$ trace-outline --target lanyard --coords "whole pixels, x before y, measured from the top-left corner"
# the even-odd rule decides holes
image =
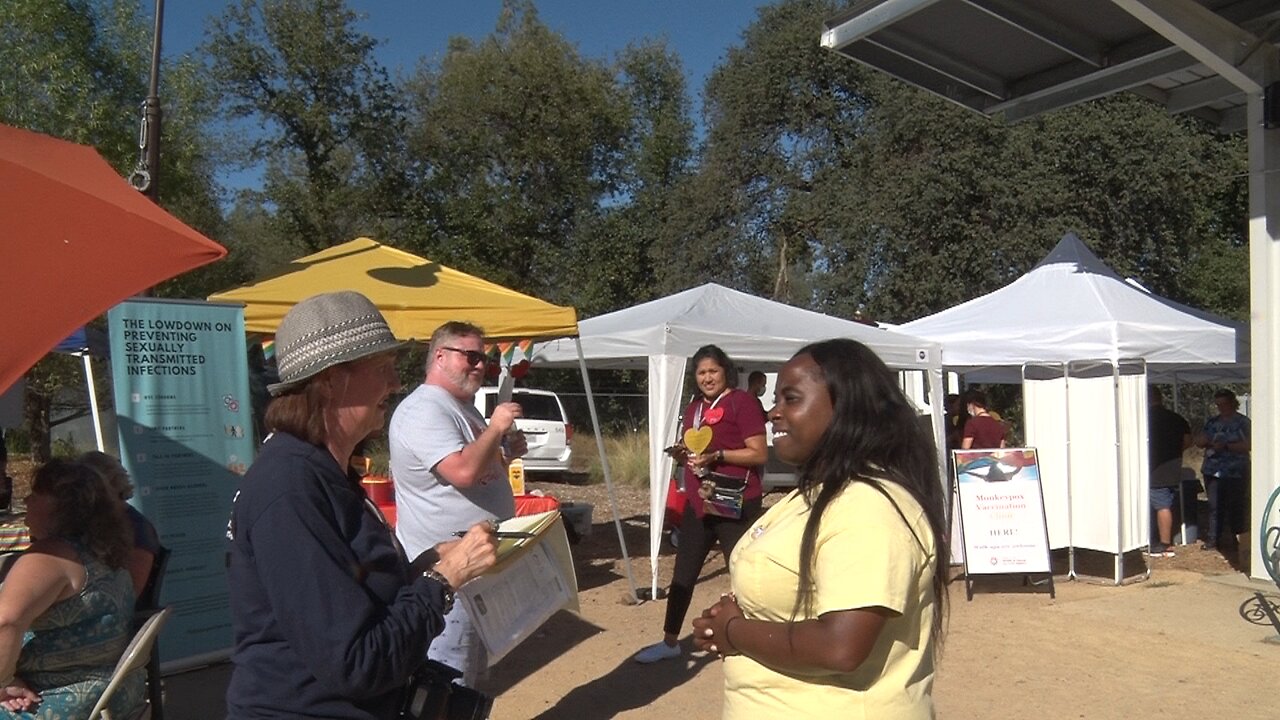
[[[696,430],[700,428],[702,424],[703,410],[703,405],[706,400],[700,400],[695,410],[695,414],[692,423],[692,428]],[[706,410],[709,412],[714,409],[720,400],[728,394],[732,389],[726,388],[710,405]]]

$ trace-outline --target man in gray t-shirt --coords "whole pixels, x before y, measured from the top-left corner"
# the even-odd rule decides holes
[[[425,382],[400,403],[391,420],[389,435],[391,472],[395,485],[397,513],[396,533],[409,559],[442,542],[453,541],[453,533],[486,520],[505,520],[515,515],[514,500],[507,478],[507,463],[528,450],[522,434],[513,431],[503,448],[503,440],[521,413],[517,403],[502,403],[495,407],[488,425],[474,405],[474,396],[484,381],[487,365],[481,328],[466,323],[449,322],[433,333],[427,355]],[[463,672],[463,684],[473,688],[487,668],[487,656],[460,601],[446,617],[446,630],[431,643],[427,656]]]

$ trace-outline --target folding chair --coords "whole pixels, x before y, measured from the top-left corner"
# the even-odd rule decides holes
[[[106,688],[88,716],[87,720],[114,720],[106,708],[119,686],[130,673],[145,666],[151,654],[154,643],[172,610],[168,608],[164,608],[147,619],[130,642],[117,664]],[[145,704],[140,712],[132,717],[120,720],[145,720],[151,717],[150,704]]]
[[[162,546],[155,555],[152,567],[142,593],[138,597],[135,607],[134,628],[135,632],[140,629],[143,623],[160,609],[160,597],[166,568],[172,551]],[[159,653],[152,651],[146,667],[147,685],[147,693],[152,720],[163,720],[163,693]]]

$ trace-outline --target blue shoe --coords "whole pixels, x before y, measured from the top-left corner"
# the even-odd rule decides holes
[[[649,664],[663,660],[674,658],[681,655],[681,650],[679,645],[673,646],[669,646],[664,642],[659,642],[643,649],[634,656],[636,662],[642,664]]]

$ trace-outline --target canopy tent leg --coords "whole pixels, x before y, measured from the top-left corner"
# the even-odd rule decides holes
[[[91,359],[88,352],[83,352],[81,356],[86,380],[97,449],[101,452],[106,452],[102,427],[101,417],[96,395],[96,386],[92,371]]]
[[[662,536],[662,528],[673,461],[664,449],[668,441],[675,438],[679,423],[681,398],[686,362],[685,357],[672,355],[653,355],[648,361],[649,397],[648,401],[650,480],[650,545],[651,579],[648,598],[659,598],[658,581],[658,560]]]
[[[596,444],[607,489],[614,524],[623,558],[624,568],[630,592],[633,600],[638,600],[637,588],[632,574],[631,563],[619,515],[618,506],[610,469],[603,442],[602,434],[584,355],[579,337],[574,338],[578,356],[580,370],[587,399],[589,411],[595,433]]]
[[[1119,586],[1123,581],[1124,530],[1125,526],[1124,517],[1125,509],[1123,460],[1121,454],[1121,411],[1119,399],[1120,395],[1120,371],[1118,363],[1111,362],[1112,376],[1113,413],[1116,433],[1113,445],[1113,454],[1116,466],[1116,540],[1115,571],[1114,585]],[[1146,537],[1149,542],[1149,528]]]
[[[1074,523],[1071,464],[1072,451],[1071,428],[1070,387],[1070,380],[1069,365],[1062,363],[1064,402],[1064,410],[1066,433],[1066,451],[1065,468],[1067,479],[1067,516],[1068,538],[1068,580],[1077,580],[1074,538]],[[1024,384],[1025,382],[1025,368],[1024,370]]]
[[[929,403],[932,417],[931,422],[939,470],[939,478],[942,488],[943,497],[948,499],[944,506],[948,508],[951,495],[952,484],[948,469],[948,454],[945,438],[945,431],[946,416],[943,375],[941,367],[925,370],[929,391]],[[949,513],[944,519],[948,524],[950,520]]]

